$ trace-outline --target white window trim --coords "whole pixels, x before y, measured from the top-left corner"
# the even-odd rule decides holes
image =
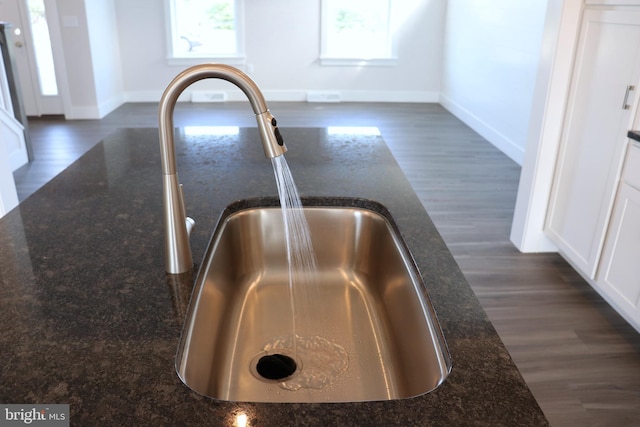
[[[391,51],[389,57],[371,58],[353,58],[337,57],[327,54],[327,45],[325,25],[328,19],[327,12],[328,8],[326,4],[326,0],[321,0],[321,44],[319,60],[320,66],[345,66],[368,67],[392,67],[397,65],[396,42],[393,20],[393,0],[389,1],[389,11],[388,22],[390,31],[389,38],[389,42]]]
[[[200,64],[204,62],[212,62],[223,63],[229,65],[241,66],[246,64],[244,29],[244,0],[235,0],[236,34],[236,39],[238,51],[235,55],[213,55],[209,54],[195,55],[187,57],[179,57],[173,56],[173,16],[172,12],[173,0],[164,0],[165,10],[165,26],[167,58],[168,65],[174,65],[187,66]]]

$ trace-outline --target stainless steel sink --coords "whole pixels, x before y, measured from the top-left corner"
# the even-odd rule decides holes
[[[452,367],[444,339],[415,265],[390,217],[382,205],[367,201],[365,206],[304,206],[317,259],[317,271],[310,283],[294,283],[293,311],[282,219],[279,207],[251,207],[223,214],[215,231],[197,278],[176,360],[177,372],[185,384],[198,393],[220,400],[260,402],[351,402],[408,398],[432,391],[444,381]],[[296,310],[294,339],[292,312]]]

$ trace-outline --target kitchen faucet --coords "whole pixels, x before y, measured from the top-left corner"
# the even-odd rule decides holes
[[[194,82],[209,78],[217,78],[231,82],[245,93],[255,114],[266,158],[273,158],[284,154],[286,147],[278,129],[276,120],[270,112],[259,88],[251,78],[241,71],[233,67],[221,64],[202,64],[188,68],[174,78],[164,91],[159,107],[159,134],[163,180],[163,191],[166,273],[177,274],[189,271],[194,265],[189,240],[191,230],[195,222],[192,218],[187,217],[182,187],[178,179],[175,152],[173,116],[175,105],[181,93]]]

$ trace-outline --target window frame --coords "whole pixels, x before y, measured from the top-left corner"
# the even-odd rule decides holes
[[[344,57],[331,54],[328,50],[328,42],[329,8],[328,2],[334,0],[321,0],[321,8],[320,37],[321,41],[319,61],[320,65],[325,66],[394,66],[397,64],[396,45],[396,41],[393,18],[394,0],[388,0],[387,21],[387,26],[388,30],[387,39],[389,54],[384,57],[360,57],[356,56],[350,57]]]
[[[206,53],[181,56],[175,55],[174,41],[175,21],[174,16],[175,4],[175,0],[164,0],[165,10],[166,45],[167,53],[167,61],[169,65],[195,65],[203,62],[203,60],[212,60],[230,65],[244,65],[246,61],[244,37],[244,0],[234,0],[234,8],[236,47],[236,52],[233,54],[216,54]]]

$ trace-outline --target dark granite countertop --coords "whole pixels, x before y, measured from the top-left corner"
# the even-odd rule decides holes
[[[395,401],[325,404],[266,404],[218,402],[197,394],[181,383],[174,370],[174,358],[191,289],[189,276],[173,278],[164,274],[161,177],[157,129],[123,129],[108,138],[0,220],[0,403],[69,403],[72,425],[233,425],[236,415],[246,413],[249,426],[319,425],[442,426],[547,426],[547,421],[440,236],[382,139],[376,136],[329,135],[326,129],[285,129],[281,130],[289,148],[287,159],[302,196],[345,196],[377,200],[389,208],[421,271],[452,356],[453,371],[437,390],[419,397]],[[198,221],[191,240],[195,260],[201,260],[217,218],[226,206],[239,199],[277,195],[271,164],[264,157],[256,129],[240,129],[237,135],[206,136],[207,128],[180,129],[177,144],[180,179],[184,185],[188,214]]]
[[[635,141],[640,142],[640,131],[636,130],[630,130],[627,135],[628,137],[629,138]]]

